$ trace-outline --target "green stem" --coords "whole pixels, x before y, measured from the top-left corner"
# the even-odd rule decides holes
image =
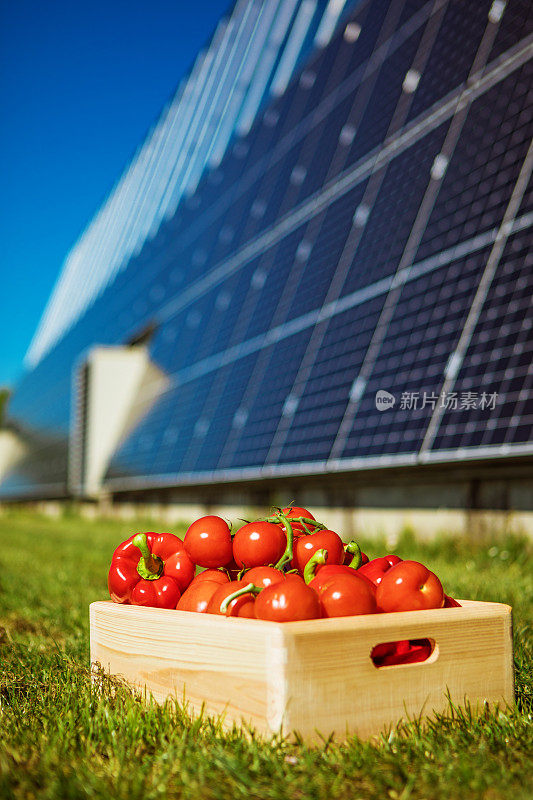
[[[222,602],[220,608],[220,613],[225,613],[230,603],[235,599],[245,594],[251,593],[252,594],[258,594],[261,590],[261,588],[256,586],[252,583],[250,583],[245,586],[237,590],[225,598]]]
[[[277,517],[277,521],[282,523],[285,529],[287,538],[287,542],[285,550],[278,562],[274,565],[276,569],[282,570],[284,565],[291,562],[293,557],[293,540],[294,538],[292,526],[290,520],[280,511]]]
[[[329,551],[323,548],[316,551],[306,564],[304,570],[304,579],[306,584],[309,584],[315,576],[316,569],[318,565],[325,565]]]
[[[140,533],[133,538],[132,543],[140,550],[141,554],[137,567],[140,577],[149,580],[156,580],[163,573],[164,563],[161,558],[152,554],[149,549],[146,534]]]
[[[319,530],[326,530],[327,526],[317,521],[308,518],[300,517],[291,518],[293,522],[298,522],[302,524],[302,525],[309,534],[312,534]],[[308,524],[313,530],[308,530]]]
[[[345,547],[345,551],[354,556],[348,566],[352,568],[357,569],[361,566],[362,562],[362,558],[360,546],[358,544],[355,540],[351,540]]]
[[[326,530],[327,526],[317,521],[302,517],[290,517],[291,521],[301,523],[308,533],[311,534],[319,530]],[[278,514],[256,520],[257,521],[263,521],[273,523],[279,523],[282,512],[279,512]],[[315,529],[310,531],[307,527],[308,525]]]

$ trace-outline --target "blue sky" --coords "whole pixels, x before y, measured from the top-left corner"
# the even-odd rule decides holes
[[[175,0],[43,0],[0,0],[0,178],[3,186],[0,195],[0,386],[15,383],[22,370],[22,361],[65,256],[117,178],[203,44],[208,40],[217,22],[230,5],[230,0],[195,0],[194,4]]]

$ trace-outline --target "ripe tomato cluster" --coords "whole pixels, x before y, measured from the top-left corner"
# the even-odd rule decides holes
[[[110,596],[116,602],[235,617],[254,618],[279,622],[437,608],[460,604],[445,594],[437,576],[421,563],[390,555],[369,560],[354,540],[345,545],[339,534],[320,523],[307,508],[291,506],[281,509],[274,509],[270,516],[246,523],[233,533],[226,521],[217,516],[204,516],[191,524],[183,540],[170,533],[140,533],[132,536],[118,547],[113,555],[108,581]],[[392,643],[393,648],[382,644],[376,657],[386,663],[400,656],[407,660],[413,656],[413,651],[403,643]]]

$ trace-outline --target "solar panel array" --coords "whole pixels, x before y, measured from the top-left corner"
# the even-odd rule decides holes
[[[533,166],[532,10],[529,1],[363,0],[325,49],[317,51],[278,99],[268,105],[246,136],[238,137],[218,167],[204,176],[197,189],[45,359],[22,382],[12,404],[13,419],[34,436],[47,431],[29,468],[13,474],[4,484],[4,492],[56,491],[65,480],[71,365],[91,343],[123,343],[149,323],[156,329],[150,343],[151,358],[169,375],[169,387],[114,454],[105,482],[110,490],[311,473],[531,452],[532,425],[531,358],[531,174]],[[391,394],[384,409],[378,400]]]

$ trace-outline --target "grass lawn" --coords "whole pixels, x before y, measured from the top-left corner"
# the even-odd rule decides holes
[[[532,649],[533,572],[530,546],[518,538],[471,544],[447,539],[424,545],[405,535],[394,550],[403,557],[425,561],[441,578],[447,591],[455,596],[511,603],[514,609],[516,708],[492,712],[474,721],[464,710],[418,725],[402,726],[370,744],[353,739],[344,744],[311,748],[286,740],[265,741],[244,735],[238,729],[223,733],[215,720],[191,721],[179,706],[144,705],[110,680],[100,694],[92,690],[89,677],[88,606],[91,601],[105,598],[108,563],[114,547],[142,524],[82,520],[73,515],[54,520],[19,510],[0,513],[0,798],[122,798],[126,800],[167,798],[318,798],[355,800],[359,798],[449,800],[457,798],[530,798],[533,748]],[[383,542],[362,543],[371,557],[388,552]]]

